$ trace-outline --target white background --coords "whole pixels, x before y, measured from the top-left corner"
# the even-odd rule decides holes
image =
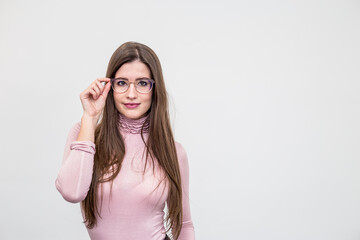
[[[171,115],[176,138],[185,147],[190,161],[191,209],[197,240],[235,239],[258,240],[351,240],[360,239],[360,94],[360,2],[347,0],[251,1],[173,1],[96,1],[0,0],[0,77],[1,81],[0,108],[1,115],[0,136],[1,171],[0,178],[0,239],[89,239],[82,222],[79,205],[66,202],[56,190],[54,182],[61,165],[65,140],[71,126],[81,118],[82,111],[79,95],[95,78],[104,76],[109,58],[115,49],[126,40],[138,41],[151,47],[158,55],[162,64],[171,104]]]

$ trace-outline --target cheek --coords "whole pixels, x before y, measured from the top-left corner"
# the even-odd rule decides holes
[[[114,94],[114,101],[116,106],[119,106],[121,102],[122,96],[121,98],[120,94]]]
[[[148,97],[147,95],[146,101],[148,102],[149,106],[151,106],[152,100],[152,92],[151,95],[150,93]]]
[[[144,104],[144,111],[148,111],[151,107],[152,101],[152,94],[147,95],[149,96],[143,96],[142,101]]]

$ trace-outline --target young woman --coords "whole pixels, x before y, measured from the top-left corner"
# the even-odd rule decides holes
[[[157,240],[170,239],[165,233],[170,229],[172,239],[194,240],[194,228],[191,219],[189,201],[189,170],[187,157],[182,145],[174,141],[169,119],[167,96],[160,63],[155,53],[148,47],[140,43],[128,42],[120,46],[113,54],[109,62],[106,77],[97,79],[79,95],[84,110],[81,121],[72,127],[67,140],[61,169],[56,180],[56,187],[66,201],[75,203],[80,202],[84,220],[91,239],[108,240]],[[166,217],[164,214],[165,202],[168,210]]]

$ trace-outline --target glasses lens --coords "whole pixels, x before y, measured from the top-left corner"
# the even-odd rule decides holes
[[[134,82],[133,83],[136,89],[139,93],[148,93],[152,90],[153,84],[153,80],[149,79],[139,79]],[[127,81],[129,80],[119,79],[113,79],[112,83],[112,87],[115,92],[122,93],[127,91],[129,87],[132,82]]]
[[[119,92],[125,92],[128,88],[129,85],[128,81],[120,79],[114,79],[112,86],[114,91]]]
[[[139,91],[141,93],[147,93],[151,91],[152,87],[153,84],[152,84],[151,80],[145,79],[140,79],[135,82],[136,85],[135,86],[138,92]]]

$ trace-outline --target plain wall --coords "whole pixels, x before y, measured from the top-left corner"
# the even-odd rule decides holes
[[[271,1],[219,1],[94,1],[0,0],[0,75],[1,83],[0,106],[1,117],[0,134],[1,171],[0,178],[0,239],[89,239],[82,221],[79,205],[66,202],[56,190],[54,182],[61,165],[66,137],[71,126],[81,118],[82,110],[79,95],[94,79],[105,76],[108,60],[115,49],[125,41],[138,41],[151,47],[158,55],[162,64],[170,101],[172,122],[176,138],[185,148],[189,157],[191,210],[197,239],[210,240],[227,239],[266,240],[360,240],[360,108],[360,1],[341,0]]]

